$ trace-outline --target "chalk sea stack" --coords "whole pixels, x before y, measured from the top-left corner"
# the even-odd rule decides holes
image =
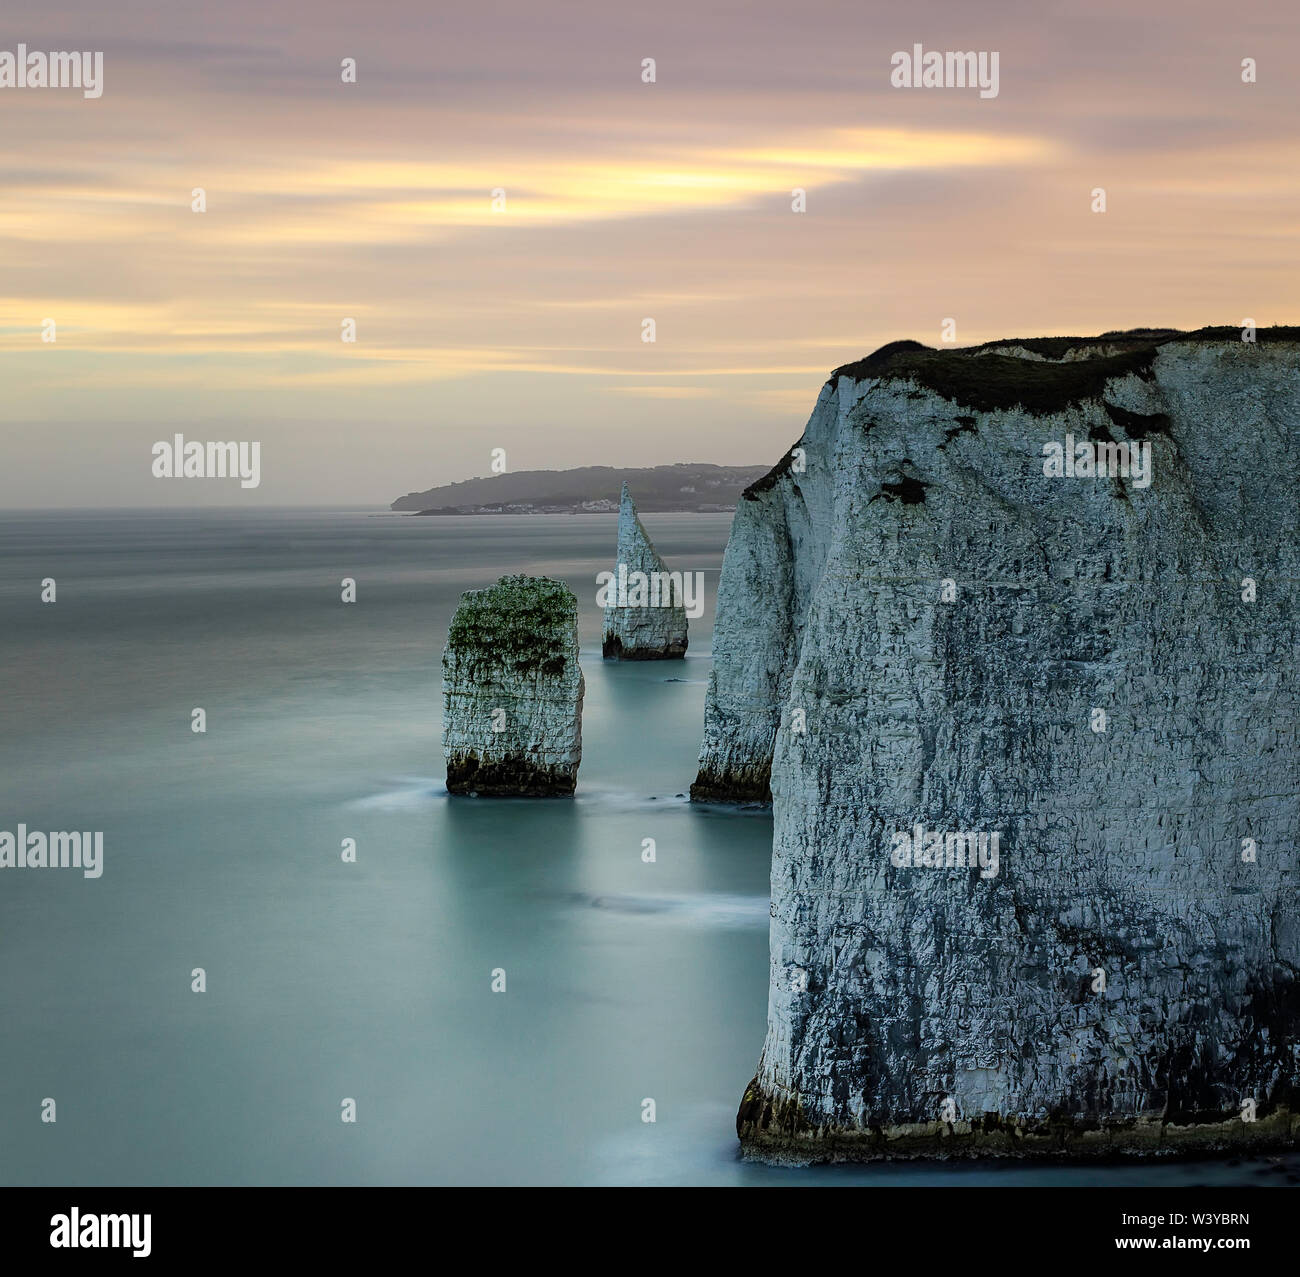
[[[1130,1155],[1296,1146],[1300,1141],[1300,782],[1297,591],[1300,574],[1300,329],[1261,329],[1251,344],[1235,328],[1003,342],[945,353],[901,342],[833,373],[797,446],[741,500],[723,566],[700,783],[729,798],[757,796],[770,778],[774,820],[768,1030],[756,1076],[744,1094],[736,1124],[745,1155],[778,1163],[965,1155]],[[999,833],[1000,858],[987,868],[963,860],[963,839]],[[1048,461],[1065,441],[1085,463],[1060,474]]]
[[[581,722],[584,682],[578,659],[577,600],[566,584],[546,578],[504,575],[491,587],[464,593],[453,618],[443,659],[444,702],[443,744],[447,767],[447,786],[450,793],[501,796],[566,796],[574,793],[581,756]]]
[[[674,583],[641,522],[626,482],[621,489],[615,577],[605,609],[602,654],[605,659],[636,660],[683,659],[688,645],[687,619],[679,581]]]

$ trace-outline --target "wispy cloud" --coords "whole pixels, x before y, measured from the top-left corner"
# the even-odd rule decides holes
[[[445,477],[481,472],[489,444],[509,445],[513,464],[564,465],[614,456],[773,459],[797,432],[828,369],[898,336],[934,342],[950,317],[962,343],[1003,335],[1157,324],[1291,320],[1300,277],[1300,110],[1287,69],[1300,54],[1295,24],[1247,9],[1152,0],[1150,26],[1136,26],[1121,0],[1026,24],[1021,6],[937,0],[920,10],[839,0],[635,10],[572,0],[565,20],[527,0],[490,0],[442,13],[420,0],[390,0],[381,23],[349,0],[188,7],[12,0],[6,16],[34,47],[106,49],[104,98],[5,96],[0,144],[0,365],[5,375],[4,421],[25,424],[5,478],[28,489],[115,423],[191,418],[305,422],[332,433],[333,487],[304,479],[301,495],[352,492],[360,474],[403,473],[407,456],[435,447]],[[952,46],[1001,50],[1001,96],[895,91],[887,83],[890,53],[932,33]],[[1259,57],[1260,82],[1243,86],[1237,64],[1245,53]],[[358,58],[358,84],[341,84],[342,56]],[[658,59],[657,83],[641,83],[642,57]],[[1094,187],[1109,195],[1104,216],[1089,209]],[[358,341],[340,341],[343,319],[356,320]],[[58,342],[41,342],[43,320],[56,321]],[[195,187],[206,192],[207,212],[190,211]],[[389,495],[379,476],[365,496]]]

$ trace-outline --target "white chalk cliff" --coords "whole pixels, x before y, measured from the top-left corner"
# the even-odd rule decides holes
[[[584,682],[578,659],[577,600],[566,584],[546,578],[506,575],[490,588],[465,592],[452,621],[443,660],[444,703],[443,740],[449,792],[460,794],[527,796],[572,795],[581,758],[581,722]]]
[[[900,342],[832,375],[797,446],[739,506],[722,575],[698,798],[761,798],[770,780],[774,809],[768,1032],[736,1123],[747,1156],[795,1161],[962,1154],[1130,1153],[1296,1144],[1300,1093],[1300,787],[1297,590],[1300,579],[1300,331],[1263,329],[1252,345],[1230,330],[1039,340],[942,353]],[[998,861],[970,867],[924,838],[900,859],[900,836],[918,828],[942,835],[999,835]],[[1050,445],[1068,442],[1115,473],[1049,475]]]
[[[688,644],[688,626],[680,584],[671,581],[667,569],[641,522],[626,482],[621,489],[614,585],[604,612],[603,656],[607,659],[638,660],[683,658]]]

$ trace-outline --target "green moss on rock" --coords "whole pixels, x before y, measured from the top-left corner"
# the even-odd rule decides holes
[[[548,578],[518,575],[501,577],[494,586],[464,594],[449,629],[448,654],[467,660],[474,668],[498,667],[517,676],[542,675],[550,676],[562,673],[577,618],[577,600],[566,584]]]

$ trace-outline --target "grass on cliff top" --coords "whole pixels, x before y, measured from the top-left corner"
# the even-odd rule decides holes
[[[975,358],[935,352],[912,354],[893,359],[885,375],[902,379],[909,378],[946,399],[981,412],[1018,407],[1035,416],[1048,415],[1075,403],[1100,396],[1108,381],[1128,374],[1149,377],[1157,348],[1142,347],[1115,355],[1062,363],[1026,360],[1006,355],[988,355]]]
[[[577,600],[566,584],[548,578],[518,575],[501,577],[492,587],[463,594],[449,629],[448,652],[469,657],[473,663],[509,667],[519,674],[539,672],[553,676],[562,672],[576,631]]]
[[[872,377],[912,381],[955,403],[983,412],[1020,407],[1032,415],[1048,415],[1072,404],[1100,396],[1109,380],[1131,374],[1147,378],[1159,348],[1172,341],[1191,342],[1233,341],[1240,344],[1240,328],[1216,327],[1187,332],[1170,329],[1137,329],[1086,338],[1063,337],[998,340],[978,347],[941,351],[912,342],[892,342],[863,359],[834,369],[830,379],[835,383],[842,376],[860,380]],[[1256,336],[1259,343],[1300,342],[1300,327],[1258,328]],[[1115,349],[1116,353],[1059,363],[1069,351],[1097,345]],[[978,353],[1019,346],[1045,356],[1041,361],[1000,354]],[[752,486],[751,491],[780,476],[774,473]]]

